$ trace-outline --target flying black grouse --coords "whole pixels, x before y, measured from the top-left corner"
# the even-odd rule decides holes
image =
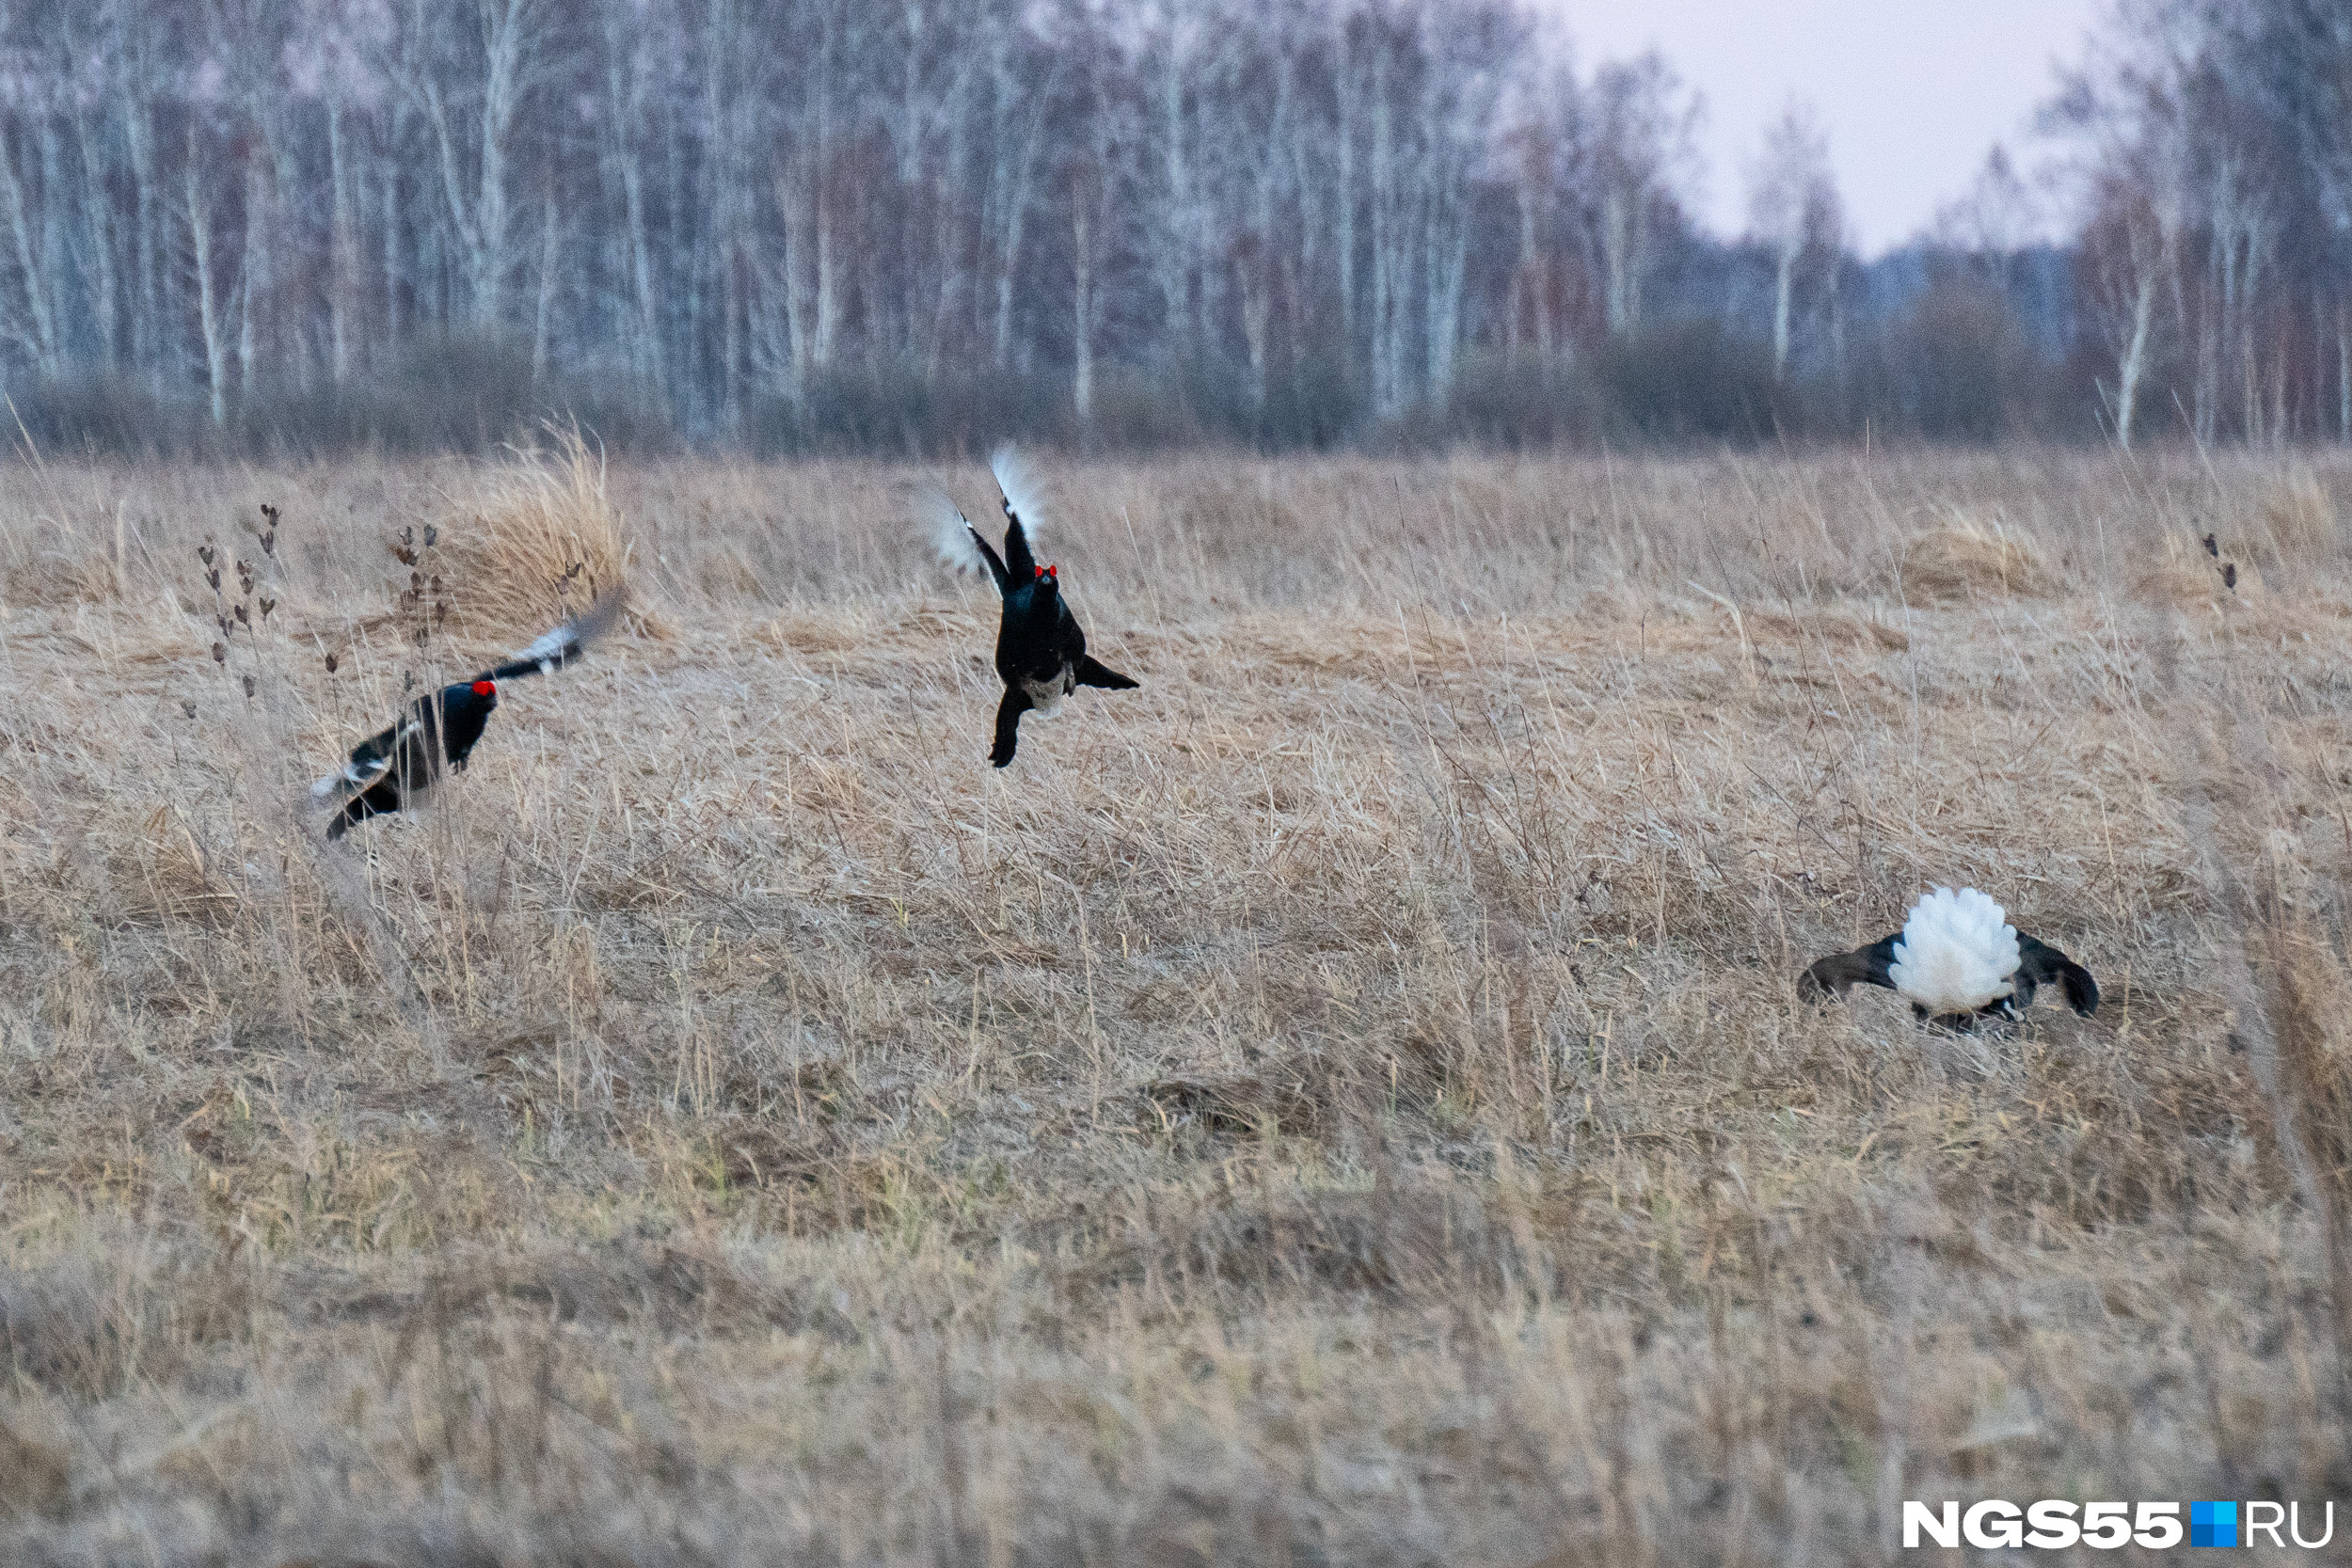
[[[1915,1015],[1970,1026],[1987,1017],[2016,1018],[2042,985],[2058,984],[2074,1011],[2087,1017],[2095,1012],[2100,994],[2092,974],[2060,951],[2006,925],[2003,909],[1989,896],[1973,888],[1957,891],[1939,887],[1927,894],[1913,909],[1902,930],[1866,946],[1819,959],[1799,977],[1800,995],[1823,1002],[1858,982],[1894,990],[1912,1002]]]
[[[1017,454],[1009,447],[996,451],[990,464],[1002,496],[1007,531],[1001,558],[942,491],[929,494],[940,554],[951,564],[967,571],[988,570],[1004,600],[994,664],[1007,688],[997,714],[990,762],[1001,769],[1014,760],[1021,715],[1033,709],[1045,718],[1057,712],[1063,697],[1081,686],[1115,689],[1135,689],[1139,683],[1101,664],[1088,654],[1085,636],[1060,593],[1057,566],[1037,564],[1028,532],[1038,522],[1035,482]]]
[[[590,641],[610,628],[621,611],[624,598],[615,593],[534,641],[506,663],[414,700],[395,724],[355,748],[341,769],[317,780],[311,795],[341,806],[326,832],[330,840],[342,837],[351,826],[373,816],[397,812],[431,788],[445,768],[462,773],[499,701],[498,683],[551,672],[580,658]]]

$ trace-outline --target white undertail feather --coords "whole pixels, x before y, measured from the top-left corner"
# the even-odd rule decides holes
[[[963,515],[944,490],[927,484],[915,491],[914,503],[916,520],[925,530],[943,562],[961,572],[986,575],[988,567]]]
[[[1033,714],[1041,719],[1050,719],[1057,714],[1067,690],[1061,679],[1041,682],[1025,682],[1024,687],[1031,701]]]
[[[371,784],[389,769],[391,758],[389,752],[365,768],[348,761],[339,769],[315,781],[310,787],[312,796],[323,799],[341,790],[356,793]]]
[[[2012,992],[2021,958],[2017,932],[2005,922],[2004,909],[1979,890],[1936,887],[1914,906],[1893,955],[1889,974],[1898,991],[1937,1016],[1971,1012]]]
[[[628,603],[626,589],[606,594],[513,656],[516,660],[530,660],[538,663],[543,674],[583,654],[587,643],[605,633],[620,621]]]
[[[515,655],[516,660],[526,659],[545,663],[565,654],[579,643],[579,633],[569,621],[547,633]]]
[[[1041,477],[1019,451],[1009,444],[998,448],[991,457],[991,467],[999,487],[1019,518],[1033,551],[1039,548],[1043,528],[1045,491]]]

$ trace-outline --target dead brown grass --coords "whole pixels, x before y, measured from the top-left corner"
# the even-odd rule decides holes
[[[1907,594],[1926,603],[1963,600],[1979,595],[2031,594],[2049,591],[2049,567],[2035,541],[2025,531],[1997,522],[1984,523],[1963,517],[1913,537],[1905,546],[1901,561],[1901,581]]]
[[[2269,481],[2260,492],[2260,515],[2269,545],[2281,558],[2306,558],[2333,554],[2341,546],[2336,501],[2317,473],[2297,466]]]
[[[609,493],[603,453],[592,449],[575,427],[551,432],[550,449],[524,451],[448,499],[436,528],[437,539],[444,538],[439,558],[459,626],[473,634],[526,641],[602,594],[623,589],[629,576],[630,545],[619,508]]]
[[[2147,580],[2222,517],[2244,539],[2282,483],[2299,518],[2336,514],[2352,470],[2053,455],[1093,465],[1057,473],[1062,573],[1104,659],[1145,682],[1031,727],[1010,776],[985,768],[992,607],[936,570],[897,503],[908,474],[870,464],[602,469],[560,443],[532,461],[263,471],[50,467],[0,511],[0,1557],[38,1562],[1859,1562],[1883,1560],[1902,1497],[2329,1496],[2352,1481],[2342,1386],[2346,829],[2352,582],[2328,528],[2270,523],[2264,597]],[[572,673],[515,687],[469,770],[415,820],[378,822],[330,852],[297,809],[305,781],[421,682],[545,628],[564,567],[590,559],[660,609]],[[1884,931],[1925,883],[1968,879],[2097,970],[2108,999],[2095,1022],[2045,1007],[2013,1038],[1931,1036],[1877,994],[1816,1015],[1788,984],[1806,958]],[[211,536],[282,607],[222,646],[195,548]],[[386,542],[432,522],[449,613],[421,641]],[[246,524],[284,509],[273,554]]]

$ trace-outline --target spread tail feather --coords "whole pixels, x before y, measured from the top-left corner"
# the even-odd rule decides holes
[[[1970,1012],[2012,993],[2021,959],[2019,937],[1999,905],[1979,890],[1931,889],[1914,908],[1893,953],[1888,974],[1897,990],[1935,1016]]]
[[[1111,689],[1130,689],[1138,687],[1138,682],[1102,664],[1089,655],[1083,655],[1076,662],[1074,673],[1077,684],[1089,687]]]
[[[998,448],[991,457],[991,468],[1002,495],[1008,526],[1005,552],[1006,566],[1016,583],[1027,580],[1037,571],[1033,549],[1042,535],[1044,487],[1037,472],[1018,450],[1009,444]]]
[[[504,681],[550,673],[583,656],[589,643],[607,632],[619,621],[626,608],[626,594],[617,592],[606,595],[516,653],[511,659],[485,673],[478,678]]]

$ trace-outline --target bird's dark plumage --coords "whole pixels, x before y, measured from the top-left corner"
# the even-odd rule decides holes
[[[462,772],[499,703],[498,683],[558,670],[582,657],[588,643],[617,620],[624,601],[615,594],[536,641],[506,663],[414,700],[394,724],[354,748],[343,767],[312,784],[312,795],[340,808],[326,829],[329,840],[342,837],[351,826],[373,816],[397,812],[430,789],[445,770]]]
[[[994,664],[1006,689],[998,709],[990,760],[996,768],[1008,767],[1015,755],[1021,716],[1032,710],[1050,717],[1065,695],[1081,686],[1113,689],[1134,689],[1139,683],[1104,666],[1087,653],[1086,638],[1060,592],[1057,566],[1037,564],[1030,539],[1035,515],[1031,488],[1018,458],[1009,450],[999,451],[991,463],[1002,495],[1007,529],[1001,556],[944,495],[935,498],[943,553],[959,565],[986,568],[1004,602]]]

